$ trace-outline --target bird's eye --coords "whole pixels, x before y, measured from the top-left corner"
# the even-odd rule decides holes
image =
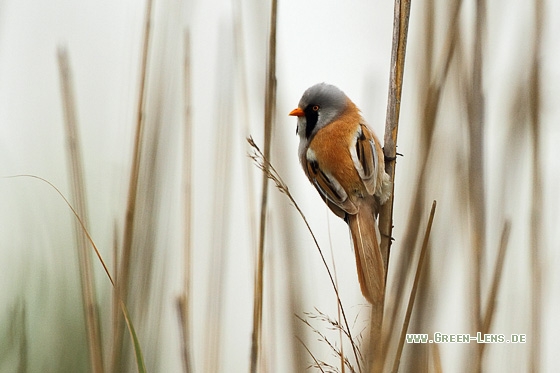
[[[318,111],[319,110],[319,106],[318,105],[314,105],[312,108],[313,111]]]

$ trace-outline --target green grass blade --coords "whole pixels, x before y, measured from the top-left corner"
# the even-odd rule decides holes
[[[147,372],[145,365],[143,356],[140,344],[136,334],[135,329],[129,317],[128,311],[125,304],[121,299],[120,303],[124,318],[132,340],[138,369],[138,372],[143,373]]]

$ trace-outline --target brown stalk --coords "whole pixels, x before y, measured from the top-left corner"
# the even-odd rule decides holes
[[[144,32],[142,41],[143,45],[141,58],[140,75],[140,79],[136,112],[136,124],[131,167],[129,182],[127,206],[126,210],[123,241],[122,257],[120,261],[121,265],[115,288],[113,306],[113,316],[115,320],[115,328],[113,338],[113,353],[111,366],[113,371],[119,371],[122,357],[123,328],[123,320],[118,310],[119,306],[118,299],[126,300],[128,292],[128,285],[130,274],[130,270],[136,208],[141,156],[141,146],[143,138],[144,125],[145,121],[144,115],[146,94],[146,85],[148,58],[150,46],[152,7],[153,0],[148,0],[146,4],[144,26]]]
[[[472,74],[464,74],[468,77],[466,102],[469,125],[469,157],[468,164],[469,186],[468,190],[469,196],[470,219],[472,224],[472,235],[471,246],[474,260],[473,275],[473,297],[472,302],[475,331],[482,331],[482,302],[481,285],[482,279],[483,255],[486,244],[486,215],[484,165],[484,124],[485,100],[482,86],[483,40],[486,24],[486,9],[484,0],[476,0],[476,20],[475,29]],[[478,349],[473,365],[478,373],[482,370],[482,357]]]
[[[406,249],[416,247],[418,241],[421,237],[420,222],[422,212],[425,208],[425,200],[431,192],[429,185],[433,168],[438,166],[438,157],[432,158],[433,144],[435,137],[441,99],[445,97],[444,91],[455,52],[457,41],[459,35],[458,24],[461,1],[457,0],[452,2],[442,16],[434,13],[437,8],[434,0],[428,2],[424,11],[426,15],[426,41],[427,47],[424,53],[425,65],[424,69],[431,72],[420,79],[418,91],[421,97],[425,97],[422,110],[420,133],[419,171],[412,206],[401,247]],[[416,302],[416,315],[408,327],[417,330],[427,330],[434,316],[429,310],[430,296],[433,292],[432,271],[432,261],[424,265],[422,280]],[[418,371],[427,371],[429,366],[429,347],[424,344],[412,344],[408,346],[408,355],[407,368],[415,367]],[[401,271],[397,272],[397,296],[394,298],[398,306],[393,309],[400,310],[400,304],[404,299],[405,284],[413,265],[412,259],[414,255],[403,255],[399,264]],[[436,28],[441,22],[442,18],[449,22],[448,31],[445,36],[441,55],[436,53]],[[396,319],[392,319],[389,330],[393,332],[393,326]]]
[[[392,372],[397,373],[398,371],[401,357],[407,332],[411,317],[415,299],[422,272],[423,265],[427,254],[428,244],[436,207],[436,201],[433,201],[429,218],[425,233],[423,242],[418,262],[412,289],[410,295],[407,308],[406,313],[401,332],[396,355],[393,365]]]
[[[394,183],[395,176],[397,139],[405,61],[406,46],[410,13],[411,0],[395,0],[390,71],[390,79],[384,140],[385,170],[390,177],[393,184],[391,196],[387,202],[381,207],[379,217],[379,229],[381,233],[381,241],[380,248],[386,275],[388,271],[389,257],[391,242],[393,223]],[[383,354],[385,349],[382,345],[382,332],[384,301],[372,305],[370,337],[370,352],[371,372],[380,372],[383,368],[384,358]]]
[[[311,357],[315,363],[315,365],[322,373],[326,373],[317,359],[304,342],[298,337],[296,337],[298,340],[306,350]]]
[[[483,319],[482,320],[482,334],[486,334],[489,333],[495,313],[495,306],[498,292],[502,278],[503,266],[505,259],[505,255],[511,229],[511,224],[509,220],[505,222],[502,232],[498,254],[494,270],[493,278]],[[486,343],[480,343],[479,347],[481,350],[480,355],[482,356]]]
[[[183,173],[184,195],[185,200],[184,207],[184,261],[183,294],[179,296],[177,304],[182,335],[182,349],[183,365],[185,373],[191,373],[193,370],[193,364],[191,352],[191,307],[192,275],[192,167],[192,123],[191,100],[191,70],[190,55],[191,51],[190,40],[190,34],[187,29],[184,35],[183,88],[184,118],[183,161]]]
[[[64,110],[66,137],[68,149],[67,153],[70,174],[72,197],[72,203],[76,209],[76,213],[81,216],[85,227],[88,225],[87,220],[88,212],[81,149],[79,138],[76,108],[74,98],[72,78],[67,51],[63,46],[58,48],[58,61]],[[97,309],[94,276],[88,242],[86,235],[77,222],[74,222],[79,263],[83,305],[91,368],[94,373],[104,372],[100,324],[97,315]]]
[[[443,373],[443,370],[441,360],[439,345],[437,344],[432,344],[431,347],[432,351],[433,368],[434,373]]]
[[[405,56],[410,12],[411,0],[395,0],[391,58],[390,79],[384,141],[384,153],[386,158],[385,169],[393,183],[395,176],[397,140],[400,110],[405,61]],[[381,234],[381,243],[380,247],[385,265],[385,273],[387,273],[389,256],[390,250],[393,218],[394,184],[393,185],[393,190],[389,199],[381,208],[379,216],[379,227]]]
[[[84,221],[70,202],[56,186],[44,178],[38,176],[27,174],[22,174],[18,175],[8,176],[2,178],[15,178],[26,177],[39,180],[50,186],[62,199],[71,211],[83,232],[87,240],[93,249],[107,276],[113,288],[115,288],[115,283],[102,256],[85,225]],[[118,306],[123,315],[133,344],[137,364],[138,372],[143,373],[146,371],[143,357],[140,345],[133,325],[131,321],[125,304],[121,299],[117,299]]]
[[[431,146],[436,125],[436,118],[439,110],[443,89],[448,78],[451,64],[456,49],[458,32],[457,28],[460,11],[461,0],[456,0],[452,6],[450,21],[450,30],[446,33],[447,37],[444,43],[442,58],[437,64],[435,70],[431,67],[433,50],[427,50],[425,69],[431,72],[431,77],[420,82],[422,91],[418,94],[425,97],[420,117],[421,141],[419,160],[419,170],[411,209],[401,245],[404,250],[410,250],[415,246],[419,236],[420,223],[419,218],[424,207],[423,198],[427,180],[429,167],[429,150]],[[412,265],[412,255],[407,255],[398,263],[398,267],[395,271],[397,275],[395,287],[396,291],[393,298],[395,303],[391,305],[391,309],[400,310],[408,274]],[[392,330],[395,330],[396,318],[389,315],[386,339],[390,339]],[[435,36],[428,33],[427,38],[431,41]],[[388,349],[388,341],[384,341],[384,348]],[[433,20],[428,20],[429,25]],[[433,43],[428,41],[428,46]],[[429,30],[434,29],[430,26]]]
[[[340,367],[341,373],[345,373],[346,369],[345,360],[343,338],[344,331],[341,329],[339,329],[340,357]],[[330,228],[330,223],[328,226],[328,232],[330,247],[331,259],[332,263],[333,273],[335,283],[335,287],[338,288],[338,280],[336,268],[336,264],[334,258],[334,254],[332,244]],[[342,324],[341,316],[342,318],[340,303],[337,302],[337,321],[341,326]]]
[[[542,236],[543,178],[541,169],[540,144],[540,131],[541,90],[540,67],[541,44],[544,14],[543,0],[535,0],[535,6],[534,27],[535,27],[533,44],[534,48],[530,79],[530,110],[532,153],[532,177],[533,183],[532,188],[530,222],[530,243],[529,247],[531,261],[530,265],[531,277],[531,333],[532,337],[529,360],[529,368],[531,372],[539,372],[541,356],[541,326],[540,322],[542,311],[542,242],[540,238]]]
[[[351,344],[354,356],[358,366],[358,371],[362,372],[358,348],[352,336],[348,321],[338,290],[333,274],[328,265],[324,255],[315,235],[310,226],[305,215],[291,194],[287,186],[276,170],[264,156],[263,154],[252,138],[249,137],[247,140],[252,148],[254,149],[254,153],[250,155],[257,167],[263,171],[269,179],[273,181],[280,192],[286,195],[304,222],[307,229],[311,235],[322,261],[323,265],[326,270],[330,280],[330,282],[335,293],[342,317],[344,323],[345,331]]]
[[[262,188],[259,236],[257,258],[257,265],[255,277],[253,319],[253,324],[250,359],[250,373],[256,373],[258,368],[259,358],[261,347],[263,295],[264,257],[264,251],[266,227],[266,215],[268,203],[268,163],[266,163],[262,178]],[[271,5],[270,33],[269,38],[267,76],[265,91],[264,144],[264,156],[268,161],[270,158],[270,150],[273,116],[275,111],[276,91],[276,43],[277,21],[277,0],[272,0]]]

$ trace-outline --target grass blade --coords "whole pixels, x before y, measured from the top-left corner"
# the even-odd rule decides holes
[[[137,367],[139,373],[145,373],[146,369],[142,352],[140,344],[134,327],[131,321],[130,322],[130,317],[126,306],[121,299],[120,304],[125,321],[133,344],[136,359]]]
[[[59,189],[53,184],[47,180],[38,176],[26,174],[20,174],[22,175],[5,176],[1,178],[15,178],[26,177],[39,180],[45,183],[55,190],[55,191],[63,200],[70,209],[81,227],[84,233],[95,252],[114,290],[115,290],[115,283],[97,247],[85,225],[83,220],[69,201]],[[138,372],[146,372],[142,351],[133,324],[130,319],[127,309],[122,299],[118,299],[120,309],[121,309],[133,343],[134,351],[137,363]]]
[[[397,373],[398,371],[401,357],[408,328],[410,321],[416,295],[424,262],[427,254],[427,249],[436,207],[436,201],[433,201],[427,227],[425,233],[423,242],[419,258],[414,281],[410,295],[405,317],[401,332],[396,356],[393,365],[392,372]]]
[[[299,214],[305,224],[307,229],[311,235],[322,261],[323,265],[327,272],[331,284],[337,299],[348,335],[352,348],[355,359],[358,365],[358,371],[362,372],[361,364],[361,360],[359,356],[357,345],[352,337],[350,328],[334,277],[328,265],[321,248],[318,243],[317,239],[308,222],[306,217],[295,200],[290,192],[288,187],[282,179],[276,170],[264,156],[263,154],[252,138],[248,138],[247,140],[254,151],[254,153],[250,155],[256,166],[264,172],[267,177],[273,181],[280,192],[286,195]]]
[[[325,373],[325,372],[318,360],[316,358],[304,342],[298,337],[296,337],[297,339],[302,345],[306,350],[311,357],[315,363],[317,368],[323,373]]]

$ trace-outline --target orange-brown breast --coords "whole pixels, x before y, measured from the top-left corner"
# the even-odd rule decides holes
[[[327,125],[318,131],[310,143],[309,148],[315,153],[318,163],[320,169],[329,173],[335,177],[353,200],[357,195],[365,193],[365,188],[358,173],[355,168],[349,149],[355,137],[359,125],[362,120],[357,108],[353,103],[349,102],[349,106],[341,116],[336,120]]]

